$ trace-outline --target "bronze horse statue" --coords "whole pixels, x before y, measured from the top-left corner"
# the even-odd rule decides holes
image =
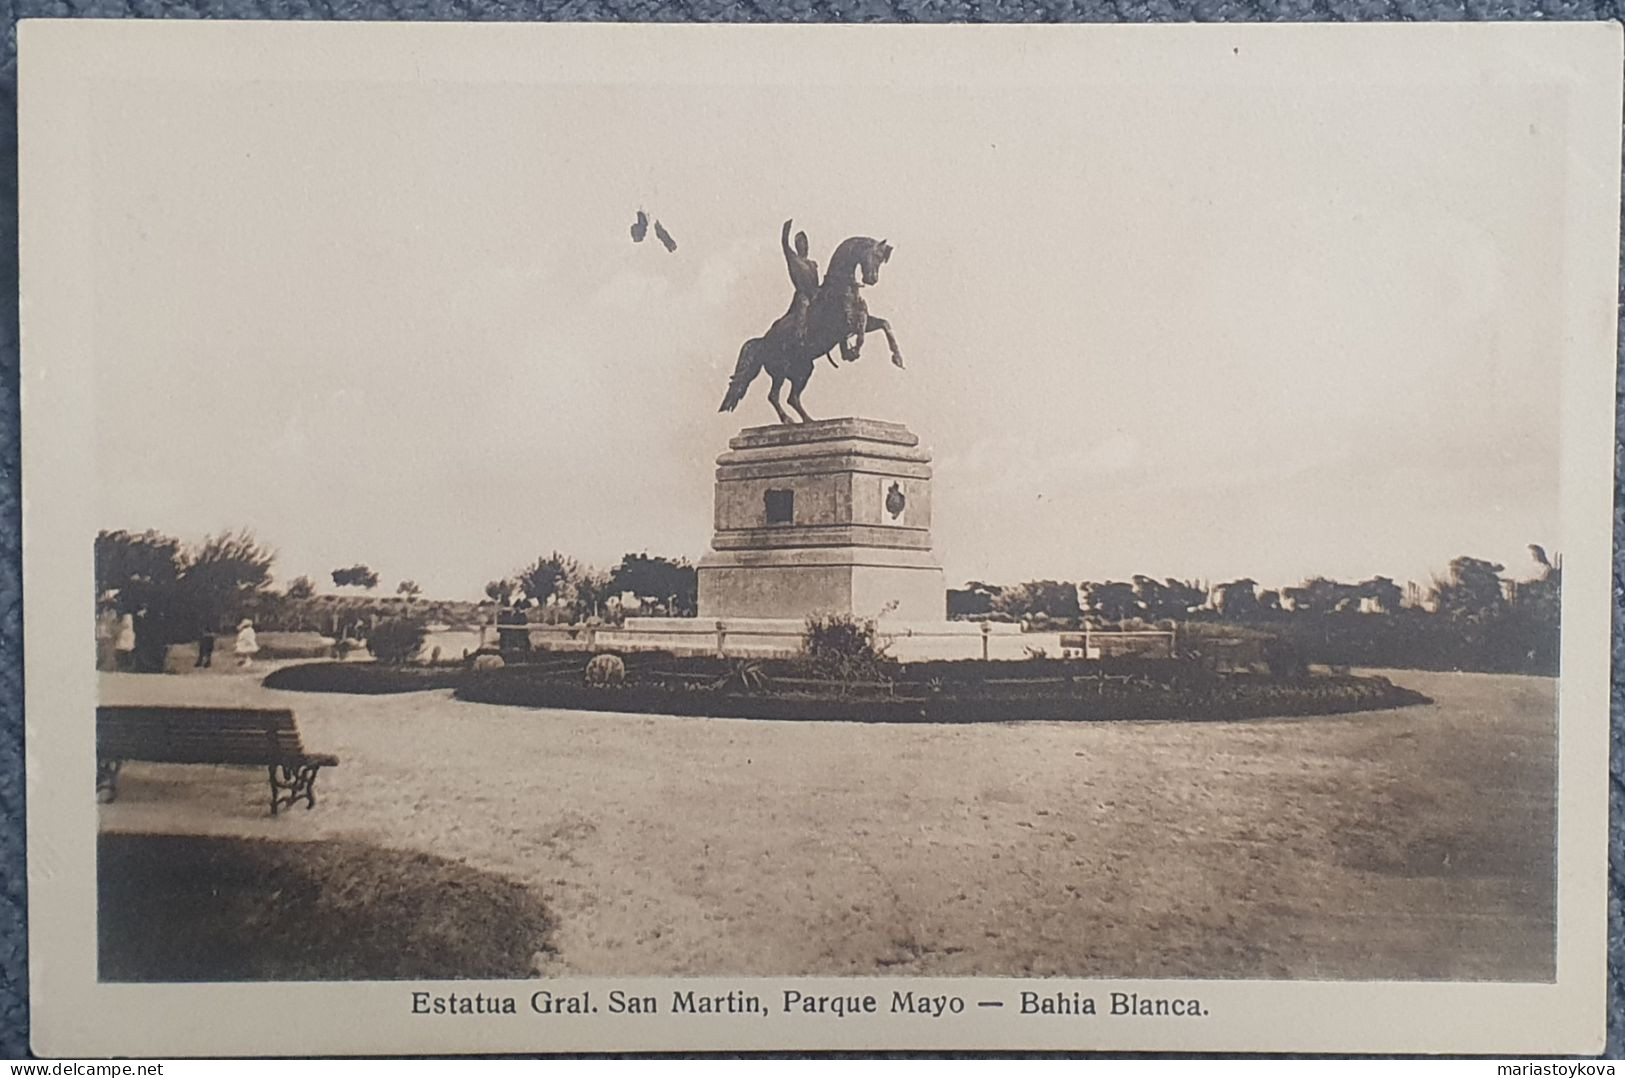
[[[857,360],[867,332],[880,331],[887,337],[893,363],[900,368],[905,365],[888,321],[869,313],[860,288],[878,283],[880,269],[894,250],[886,241],[856,236],[843,241],[832,254],[823,282],[817,284],[817,265],[806,258],[806,234],[799,234],[794,250],[789,243],[790,222],[786,220],[781,241],[796,293],[790,308],[764,335],[744,342],[719,411],[731,411],[740,403],[753,379],[765,369],[771,380],[769,400],[783,424],[795,422],[780,404],[779,395],[784,382],[791,384],[787,402],[805,423],[812,419],[801,406],[800,396],[820,356],[826,356],[838,346],[844,361]]]

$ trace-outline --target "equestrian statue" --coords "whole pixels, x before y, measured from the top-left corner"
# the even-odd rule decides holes
[[[904,362],[888,321],[870,314],[860,289],[877,284],[881,267],[894,250],[886,241],[853,236],[835,248],[821,283],[817,263],[807,257],[809,246],[805,232],[797,232],[792,246],[790,235],[793,221],[786,220],[781,233],[781,244],[794,291],[790,306],[762,337],[752,338],[744,343],[719,411],[731,411],[739,404],[756,375],[765,370],[771,380],[769,400],[783,424],[795,422],[780,404],[780,390],[786,381],[790,386],[787,403],[803,422],[811,422],[799,399],[820,355],[836,365],[830,353],[839,346],[842,359],[850,363],[858,358],[867,332],[881,331],[887,338],[893,364],[902,369]]]

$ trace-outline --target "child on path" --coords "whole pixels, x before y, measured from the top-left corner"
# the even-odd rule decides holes
[[[239,666],[248,667],[252,665],[254,655],[259,649],[255,632],[252,621],[245,618],[239,624],[234,650],[238,658]]]

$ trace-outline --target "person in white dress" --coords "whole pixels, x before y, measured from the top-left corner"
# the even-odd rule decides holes
[[[238,658],[239,666],[247,667],[252,664],[254,656],[259,649],[253,624],[250,619],[243,619],[239,624],[234,651]]]

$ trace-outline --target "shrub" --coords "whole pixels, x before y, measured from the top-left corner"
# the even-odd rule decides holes
[[[1297,647],[1290,641],[1277,638],[1266,642],[1263,648],[1264,660],[1272,676],[1278,679],[1290,681],[1299,681],[1309,676],[1308,664]]]
[[[366,641],[368,649],[379,661],[388,664],[401,664],[411,661],[422,647],[426,634],[425,623],[418,619],[404,617],[381,619],[369,632]]]
[[[846,614],[813,615],[807,619],[803,645],[807,661],[821,674],[837,680],[850,682],[887,680],[895,661],[885,653],[887,645],[879,641],[875,622]]]
[[[586,666],[585,677],[587,684],[595,686],[620,685],[626,681],[626,670],[624,662],[619,656],[610,654],[601,654],[593,657]]]
[[[734,662],[726,674],[711,683],[710,688],[714,691],[726,689],[736,689],[749,692],[758,692],[764,690],[769,684],[763,665],[759,660],[747,659],[739,659]]]

